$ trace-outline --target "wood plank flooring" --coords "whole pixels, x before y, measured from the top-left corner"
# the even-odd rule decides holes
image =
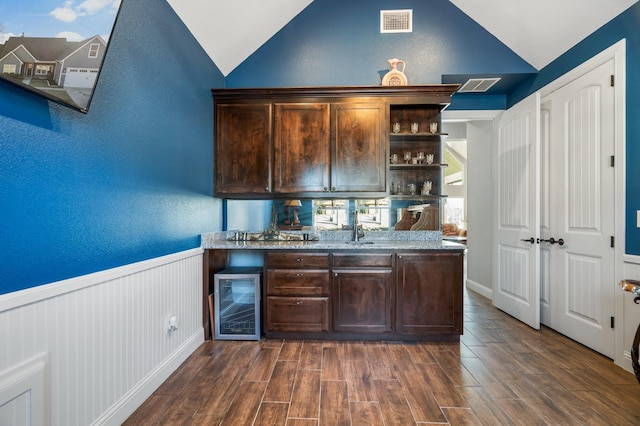
[[[615,365],[608,359],[547,328],[536,331],[494,308],[488,300],[468,290],[465,295],[465,331],[459,343],[425,343],[309,341],[264,340],[259,342],[213,341],[204,343],[127,421],[126,425],[415,425],[421,424],[482,425],[640,425],[640,385],[632,374]]]

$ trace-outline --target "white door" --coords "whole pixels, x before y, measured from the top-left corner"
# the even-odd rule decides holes
[[[539,246],[538,241],[540,229],[540,182],[539,167],[540,95],[537,93],[530,96],[505,112],[496,119],[496,130],[497,140],[494,153],[495,174],[496,178],[495,187],[496,225],[494,229],[494,265],[493,302],[495,306],[536,329],[540,328]]]
[[[614,315],[614,294],[615,289],[613,237],[615,233],[614,212],[615,181],[611,159],[614,153],[614,121],[615,105],[614,88],[611,84],[611,76],[615,74],[613,59],[544,97],[544,110],[549,112],[549,211],[549,229],[542,232],[541,249],[548,254],[548,296],[546,301],[548,308],[543,315],[544,323],[561,333],[611,358],[614,350],[614,332],[611,326],[611,319]],[[544,277],[545,261],[542,265]]]

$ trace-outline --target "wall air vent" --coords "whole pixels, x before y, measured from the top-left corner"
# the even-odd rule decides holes
[[[458,89],[458,93],[483,93],[487,91],[494,85],[502,78],[480,78],[478,79],[470,79],[466,82]]]
[[[393,33],[412,32],[412,9],[406,9],[402,10],[380,10],[380,33]]]

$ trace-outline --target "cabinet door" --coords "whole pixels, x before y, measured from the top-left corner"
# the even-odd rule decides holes
[[[344,192],[386,193],[387,147],[385,139],[386,108],[384,103],[359,103],[340,103],[332,104],[331,139],[331,191]]]
[[[328,297],[289,297],[269,296],[267,298],[265,331],[309,332],[329,331],[328,310]]]
[[[329,103],[288,103],[274,105],[274,152],[274,192],[281,193],[321,192],[329,190]]]
[[[396,304],[397,308],[396,319],[396,331],[403,333],[422,334],[462,334],[463,262],[463,253],[404,253],[398,255],[396,265]]]
[[[236,194],[258,194],[263,195],[270,192],[271,136],[271,105],[261,104],[216,104],[215,139],[215,195]]]
[[[373,332],[383,332],[391,330],[391,285],[392,269],[357,269],[334,269],[332,300],[334,331]]]

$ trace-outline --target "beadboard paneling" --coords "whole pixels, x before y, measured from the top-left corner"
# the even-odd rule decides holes
[[[130,401],[142,400],[203,341],[201,302],[202,276],[202,249],[196,249],[11,294],[0,296],[0,377],[8,376],[15,367],[39,354],[48,354],[49,388],[46,393],[50,399],[49,422],[55,425],[86,425],[96,423],[119,423],[137,406]],[[168,333],[167,323],[171,314],[179,317],[179,329]]]

